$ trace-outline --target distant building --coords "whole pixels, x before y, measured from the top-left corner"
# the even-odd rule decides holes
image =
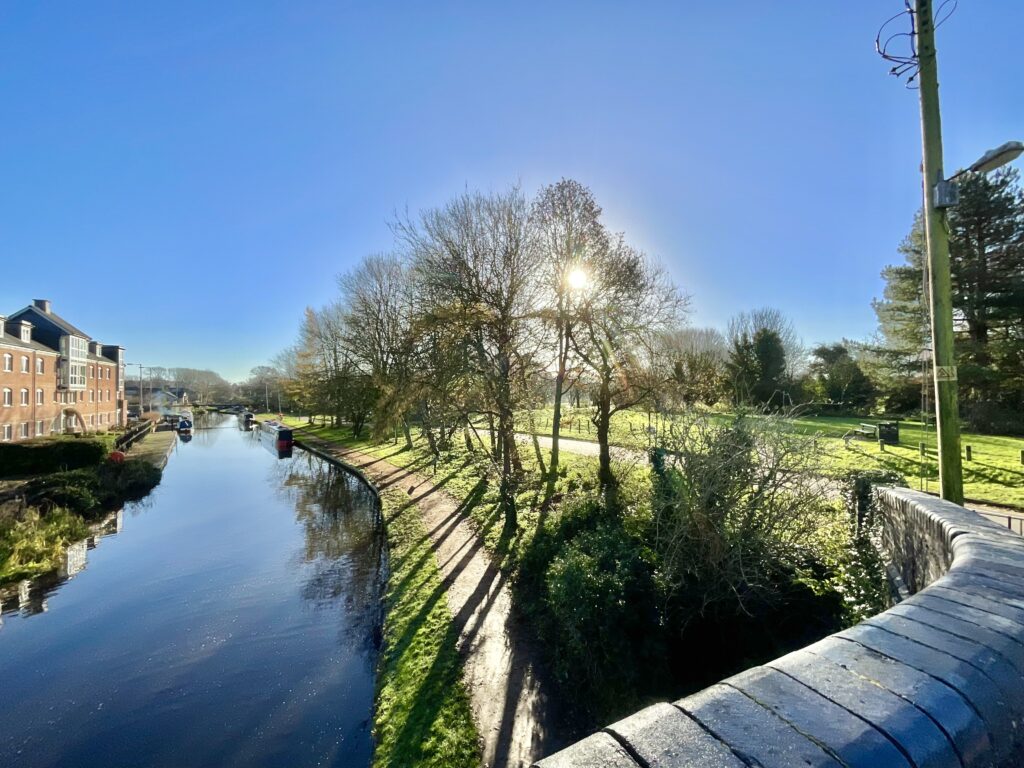
[[[142,396],[141,400],[142,412],[154,411],[163,411],[178,405],[187,405],[187,397],[183,401],[175,391],[176,388],[165,388],[151,387],[145,383],[142,388]],[[140,405],[139,384],[126,384],[124,392],[126,400],[134,409]]]
[[[37,299],[29,306],[6,317],[0,317],[0,441],[15,441],[54,434],[108,429],[125,423],[124,396],[124,349],[118,346],[102,345],[53,312],[49,300]]]

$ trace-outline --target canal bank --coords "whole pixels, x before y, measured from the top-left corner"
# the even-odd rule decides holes
[[[129,458],[145,460],[158,468],[163,469],[166,465],[173,449],[177,442],[177,433],[171,429],[152,431],[141,440],[133,444],[126,454]]]
[[[440,640],[436,665],[420,678],[426,687],[447,675],[449,651],[454,650],[462,666],[462,679],[481,741],[484,766],[529,766],[534,760],[558,747],[555,705],[540,674],[540,654],[531,637],[514,617],[508,580],[485,549],[465,507],[425,475],[295,429],[302,445],[360,472],[377,487],[385,504],[385,515],[392,552],[392,581],[389,587],[389,612],[385,624],[385,657],[381,663],[388,663],[388,631],[405,623],[395,609],[404,595],[392,590],[408,586],[409,576],[398,575],[404,561],[391,522],[399,516],[407,522],[410,510],[424,533],[411,538],[420,547],[415,556],[418,567],[437,565],[440,585],[428,591],[430,608],[447,603],[447,621],[430,629]],[[423,721],[415,700],[393,709],[386,695],[389,683],[403,681],[387,679],[386,669],[379,686],[378,711],[378,743],[398,751],[389,763],[387,754],[376,765],[463,765],[421,754],[419,762],[403,762],[401,750],[409,743],[407,734]],[[406,685],[413,686],[417,678],[415,659],[406,659]],[[396,679],[402,677],[403,659],[392,659]],[[404,637],[416,637],[418,633],[405,626]],[[457,700],[446,705],[457,711]]]

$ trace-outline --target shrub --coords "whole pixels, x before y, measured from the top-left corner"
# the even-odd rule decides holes
[[[665,658],[658,610],[659,594],[652,552],[624,526],[620,516],[610,512],[595,497],[585,497],[566,504],[560,515],[542,525],[521,559],[515,587],[517,600],[529,614],[547,649],[556,675],[562,685],[573,687],[574,715],[591,723],[627,712],[661,675]]]
[[[0,443],[0,477],[53,473],[64,470],[98,465],[107,453],[106,441],[94,439],[72,439],[61,437],[36,439],[15,443]]]
[[[120,463],[108,461],[94,467],[50,474],[31,483],[27,491],[28,500],[46,510],[58,507],[65,508],[79,515],[88,518],[120,506],[126,502],[141,499],[158,484],[162,476],[161,470],[142,459],[130,459]]]

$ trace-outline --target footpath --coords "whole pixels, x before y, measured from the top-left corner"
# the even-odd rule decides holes
[[[464,661],[463,674],[477,728],[483,740],[483,765],[493,768],[525,768],[563,745],[555,739],[558,730],[553,701],[539,677],[539,649],[513,615],[509,583],[484,548],[467,512],[455,498],[433,484],[427,477],[364,453],[340,447],[296,430],[298,438],[314,449],[361,471],[380,491],[392,487],[403,490],[419,509],[446,586],[448,607],[459,635],[458,650]]]
[[[171,451],[176,442],[177,436],[175,430],[164,430],[162,431],[152,431],[142,439],[132,445],[126,454],[129,458],[146,460],[162,470],[166,465]]]

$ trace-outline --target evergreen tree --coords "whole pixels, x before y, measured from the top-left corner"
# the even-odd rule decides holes
[[[1009,169],[988,175],[968,174],[960,178],[960,204],[949,211],[952,292],[961,401],[966,415],[1020,410],[1024,403],[1024,204],[1017,171]],[[906,261],[904,265],[888,266],[881,273],[886,282],[883,298],[872,303],[879,321],[878,343],[870,346],[870,374],[887,400],[913,401],[920,391],[921,355],[930,347],[927,302],[924,290],[925,239],[919,214],[910,233],[899,249]]]

